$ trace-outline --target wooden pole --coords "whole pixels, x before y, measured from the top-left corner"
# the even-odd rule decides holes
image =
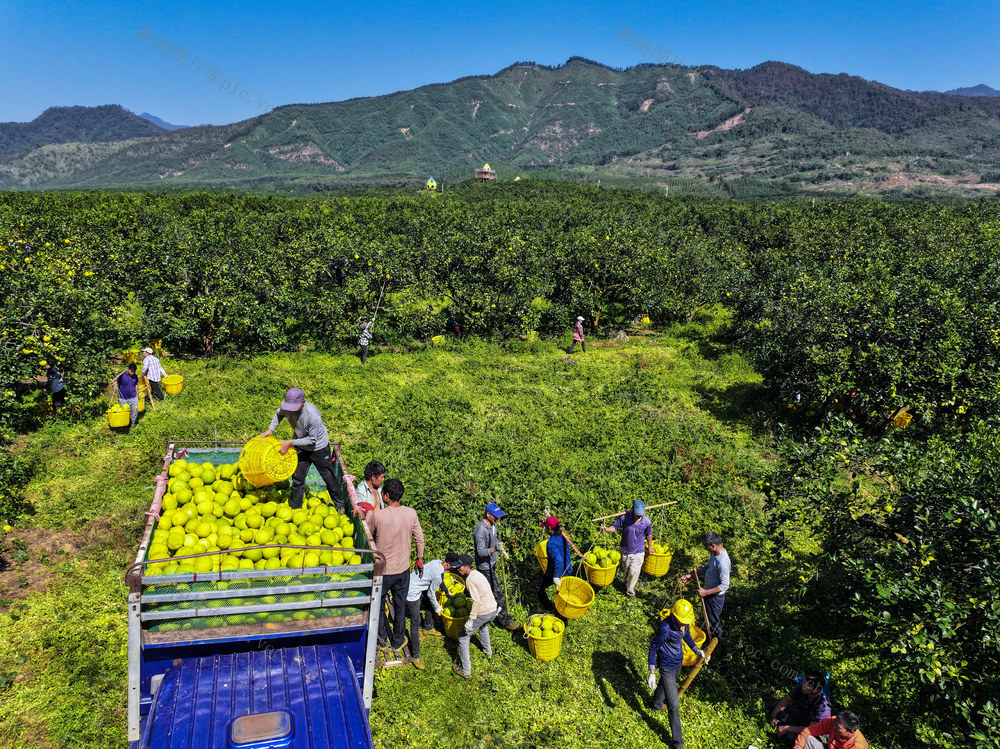
[[[574,550],[578,555],[578,556],[583,557],[584,555],[575,544],[566,531],[562,529],[561,533],[563,537],[567,540]]]
[[[615,514],[601,517],[593,518],[593,522],[597,522],[624,515],[629,511],[624,511]],[[676,504],[680,501],[673,501],[665,503],[646,507],[646,511],[672,505]]]
[[[678,698],[682,697],[701,669],[706,661],[707,657],[711,656],[719,641],[713,638],[705,651],[705,658],[701,658],[692,669],[678,691]]]
[[[707,614],[707,608],[703,597],[699,595],[701,601],[706,628],[707,637],[711,640],[712,638],[709,620]],[[693,571],[693,573],[699,590],[701,587],[700,581],[698,576],[697,567]]]
[[[143,375],[140,375],[140,381],[143,391],[147,397],[148,403],[151,409],[155,410],[154,400],[152,395],[151,386],[147,377]]]

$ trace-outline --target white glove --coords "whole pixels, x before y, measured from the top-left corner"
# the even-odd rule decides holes
[[[498,541],[496,548],[497,552],[502,553],[503,553],[504,549],[504,546],[502,542]]]
[[[470,617],[466,623],[464,627],[464,632],[471,634],[473,630],[473,621]]]
[[[553,582],[558,591],[558,589],[561,584],[561,578],[555,577],[557,578],[553,578]]]
[[[656,677],[655,672],[650,671],[647,682],[648,686],[651,691],[655,690],[656,686]]]
[[[697,654],[698,658],[703,659],[706,664],[710,661],[711,656],[706,654],[704,650],[698,649]]]
[[[440,616],[443,612],[443,607],[439,606],[438,606],[434,609],[434,613]]]

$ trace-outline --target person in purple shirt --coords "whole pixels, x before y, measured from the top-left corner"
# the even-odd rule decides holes
[[[636,599],[635,589],[646,553],[650,546],[652,538],[652,523],[645,514],[645,503],[641,500],[634,500],[632,512],[627,512],[617,518],[612,527],[601,525],[601,530],[606,533],[621,532],[620,550],[626,578],[626,593],[631,598]]]
[[[794,741],[800,732],[805,728],[831,716],[832,710],[827,680],[823,675],[816,672],[807,672],[804,677],[800,677],[796,686],[784,697],[776,703],[769,716],[772,725],[777,727],[776,738]]]
[[[137,389],[138,377],[136,373],[137,365],[134,363],[129,363],[126,369],[119,374],[116,378],[119,405],[129,405],[130,409],[130,428],[135,426],[137,420],[138,410],[138,400]]]
[[[683,661],[683,643],[687,643],[688,647],[700,658],[709,659],[691,638],[690,629],[695,619],[694,609],[690,602],[681,598],[670,608],[664,608],[660,613],[660,625],[650,644],[648,656],[649,675],[647,684],[651,690],[655,688],[652,709],[663,710],[665,701],[669,714],[669,720],[672,736],[672,743],[675,748],[683,746],[683,739],[679,713],[679,703],[677,680]],[[660,672],[660,682],[656,685],[656,674],[657,666]]]

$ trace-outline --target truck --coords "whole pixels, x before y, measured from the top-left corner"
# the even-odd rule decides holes
[[[348,513],[354,528],[354,548],[324,547],[352,553],[353,564],[267,569],[213,569],[207,572],[164,572],[148,554],[161,514],[172,462],[181,458],[219,466],[236,461],[244,444],[233,442],[169,441],[135,562],[128,570],[128,683],[127,724],[130,749],[369,749],[373,746],[368,717],[372,702],[384,558],[375,548],[366,526],[354,513]],[[354,488],[345,467],[339,443],[333,443],[334,468],[350,509],[356,504]],[[317,490],[322,485],[313,468],[306,485]],[[268,546],[243,546],[244,552]]]

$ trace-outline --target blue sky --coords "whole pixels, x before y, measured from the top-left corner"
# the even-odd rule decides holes
[[[433,3],[376,1],[369,4],[293,0],[223,4],[208,2],[33,2],[6,0],[0,4],[0,46],[5,60],[0,78],[0,121],[29,121],[49,106],[119,104],[137,113],[149,112],[175,124],[222,124],[246,119],[281,104],[330,101],[383,94],[470,75],[493,73],[519,60],[556,66],[575,54],[618,68],[651,61],[615,37],[624,25],[681,58],[684,64],[746,69],[769,59],[792,63],[815,73],[848,73],[903,89],[942,90],[983,83],[1000,89],[1000,4],[996,0],[808,3],[771,0],[703,0],[699,2],[547,2],[465,3],[442,0]]]

